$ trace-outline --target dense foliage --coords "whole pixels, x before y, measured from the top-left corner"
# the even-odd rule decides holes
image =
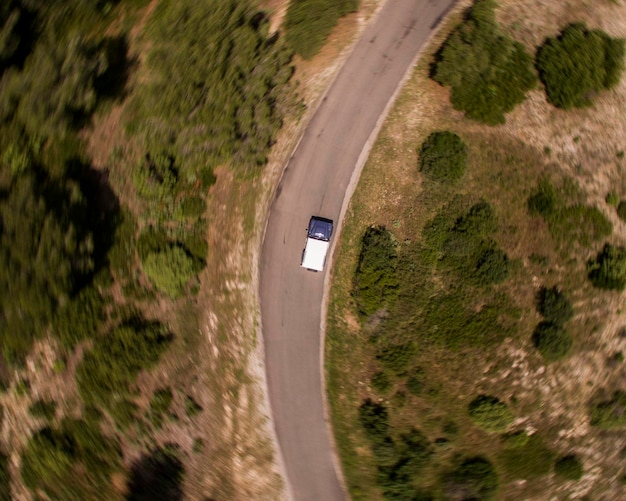
[[[475,424],[489,432],[503,432],[514,421],[514,416],[507,404],[492,396],[486,395],[480,395],[473,400],[469,405],[468,410],[470,417]]]
[[[268,20],[247,2],[227,0],[214,3],[166,0],[158,3],[148,29],[152,45],[148,58],[151,80],[142,90],[140,99],[135,103],[138,114],[134,126],[144,140],[147,154],[152,158],[167,157],[178,167],[179,175],[187,180],[202,177],[201,170],[232,161],[240,165],[255,166],[264,164],[269,146],[282,122],[281,104],[284,100],[284,86],[291,76],[290,54],[279,36],[268,37]]]
[[[607,243],[595,258],[590,259],[587,264],[588,276],[594,286],[601,289],[616,290],[623,290],[626,285],[626,248],[615,246]]]
[[[424,173],[431,178],[440,181],[454,181],[461,178],[465,171],[467,163],[467,147],[459,136],[454,133],[448,131],[432,132],[422,145],[419,154],[419,159],[420,171]]]
[[[22,455],[21,473],[25,485],[33,490],[40,489],[50,500],[67,501],[81,501],[88,499],[105,501],[120,499],[120,495],[113,488],[110,482],[111,474],[121,470],[121,452],[117,443],[112,437],[105,437],[95,424],[80,420],[65,419],[59,428],[45,428],[36,433],[29,441]]]
[[[557,38],[548,38],[537,52],[536,64],[539,71],[539,76],[545,87],[548,99],[551,103],[560,108],[567,109],[591,105],[595,95],[603,90],[615,87],[619,82],[624,64],[624,40],[612,38],[601,30],[589,30],[582,22],[568,25]]]
[[[10,481],[9,464],[9,459],[4,453],[0,452],[0,501],[10,501],[13,499],[11,493]]]
[[[434,66],[433,78],[442,85],[451,87],[451,101],[454,108],[465,112],[468,117],[488,124],[494,125],[505,121],[504,115],[525,99],[526,92],[535,86],[536,78],[532,66],[532,59],[521,44],[500,33],[495,17],[496,3],[492,0],[477,0],[464,22],[455,29],[441,48]]]
[[[362,240],[360,256],[354,280],[354,296],[358,305],[361,315],[368,316],[378,311],[383,310],[392,304],[398,292],[398,278],[396,268],[397,253],[395,240],[390,232],[382,227],[371,227],[366,230]]]
[[[287,41],[293,50],[304,58],[309,59],[318,53],[340,17],[357,10],[360,0],[290,0],[285,23],[286,37]]]

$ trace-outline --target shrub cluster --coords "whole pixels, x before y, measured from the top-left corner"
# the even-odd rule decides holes
[[[564,196],[558,193],[556,189],[548,179],[544,178],[539,181],[537,188],[530,195],[527,200],[528,211],[531,215],[540,216],[548,223],[553,238],[565,247],[576,245],[586,246],[611,234],[613,227],[609,220],[597,207],[584,205],[580,203],[568,204]]]
[[[373,402],[369,399],[363,402],[359,409],[359,420],[364,429],[371,444],[373,456],[378,470],[377,482],[382,491],[385,498],[392,499],[414,499],[419,494],[413,483],[425,466],[431,459],[433,452],[431,445],[423,433],[414,428],[396,438],[391,436],[387,409],[381,404]]]
[[[485,430],[491,432],[499,433],[505,431],[508,426],[513,422],[514,416],[507,404],[492,396],[486,395],[481,395],[472,400],[468,407],[468,411],[471,418],[474,423]]]
[[[499,482],[497,473],[491,463],[486,459],[482,457],[463,458],[454,469],[445,474],[442,481],[443,485],[443,492],[446,499],[461,499],[490,500],[495,498],[498,488]]]
[[[466,169],[468,153],[466,145],[459,136],[454,133],[448,131],[432,132],[424,142],[419,151],[419,161],[420,171],[429,177],[435,180],[445,182],[451,182],[460,179],[463,175]]]
[[[594,96],[602,90],[615,87],[619,81],[624,65],[624,40],[614,39],[601,30],[589,30],[582,22],[568,25],[557,38],[548,38],[537,51],[536,63],[540,78],[545,87],[548,99],[554,105],[560,108],[568,109],[590,105]]]
[[[151,368],[157,361],[168,345],[171,338],[166,329],[159,324],[136,321],[118,327],[107,335],[97,339],[92,350],[86,353],[82,362],[77,368],[76,377],[80,394],[85,402],[99,405],[107,409],[111,409],[117,400],[122,400],[130,394],[131,387],[140,371]]]
[[[504,115],[513,109],[515,105],[523,101],[527,91],[533,88],[536,83],[532,58],[519,42],[513,40],[500,32],[495,18],[495,2],[491,0],[477,0],[465,21],[453,31],[440,50],[434,66],[433,78],[442,85],[451,87],[451,102],[455,109],[463,111],[470,118],[493,125],[505,122]]]
[[[122,460],[120,449],[114,437],[105,437],[96,424],[81,420],[64,419],[59,428],[45,428],[37,432],[30,438],[22,455],[21,474],[25,485],[34,491],[41,490],[49,499],[75,501],[90,499],[103,501],[115,498],[115,492],[110,480],[113,473],[121,470]]]
[[[355,275],[353,293],[361,316],[367,316],[391,306],[398,294],[399,280],[397,274],[397,257],[396,244],[391,233],[383,227],[369,227],[363,236],[359,260]]]
[[[595,258],[590,259],[587,264],[588,277],[594,286],[601,289],[614,290],[622,291],[626,286],[626,249],[622,247],[612,245],[607,243]]]

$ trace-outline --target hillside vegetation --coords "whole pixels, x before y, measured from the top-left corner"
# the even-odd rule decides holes
[[[622,69],[624,39],[574,23],[565,15],[547,18],[526,17],[537,5],[479,0],[470,7],[460,4],[418,65],[381,132],[352,201],[339,249],[330,298],[326,352],[327,383],[336,437],[352,499],[540,499],[584,496],[603,498],[619,498],[623,477],[624,345],[623,340],[624,230],[617,211],[626,186],[622,177],[624,131],[619,113],[625,94]],[[585,96],[587,111],[577,115],[553,99],[554,95]],[[581,70],[549,81],[545,69],[562,63]],[[581,50],[569,51],[567,61],[557,55],[568,38],[575,37]],[[542,33],[563,33],[538,43],[530,35],[538,22]],[[586,75],[601,66],[600,84],[590,88]],[[624,16],[623,8],[608,4],[601,16]],[[581,139],[579,130],[594,130]]]
[[[278,34],[269,35],[267,16],[248,1],[230,0],[218,2],[121,0],[113,2],[10,0],[0,5],[0,258],[3,271],[0,281],[0,372],[11,432],[0,446],[0,498],[30,496],[52,500],[149,499],[156,492],[165,499],[180,499],[187,473],[184,467],[204,450],[197,425],[205,406],[193,389],[198,373],[199,319],[204,310],[197,309],[196,298],[201,286],[199,276],[207,264],[210,188],[215,184],[217,168],[227,169],[243,178],[259,176],[285,116],[295,102],[290,84],[292,51]],[[231,491],[233,479],[225,476],[210,485],[211,495]],[[104,122],[115,132],[113,146],[95,135]],[[104,162],[95,163],[91,153],[108,147]]]

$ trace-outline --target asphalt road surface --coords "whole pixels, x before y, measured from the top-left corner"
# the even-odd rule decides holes
[[[263,335],[265,346],[267,378],[273,420],[287,476],[289,497],[296,500],[333,501],[347,498],[339,476],[324,406],[322,382],[323,337],[320,328],[325,272],[315,273],[299,267],[309,219],[313,214],[332,219],[337,224],[349,184],[361,153],[365,149],[378,121],[429,35],[449,9],[454,0],[388,0],[354,47],[306,130],[283,175],[270,211],[261,257],[260,290]]]

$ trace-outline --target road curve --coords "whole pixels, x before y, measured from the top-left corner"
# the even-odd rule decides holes
[[[338,221],[347,190],[358,160],[379,120],[421,47],[454,0],[388,0],[357,42],[320,105],[284,171],[269,213],[260,264],[260,292],[262,327],[265,348],[267,379],[273,420],[287,476],[289,497],[299,501],[331,501],[347,499],[336,469],[329,426],[325,417],[322,382],[321,316],[325,273],[314,273],[300,268],[300,260],[306,237],[306,229],[310,215],[318,215]]]

